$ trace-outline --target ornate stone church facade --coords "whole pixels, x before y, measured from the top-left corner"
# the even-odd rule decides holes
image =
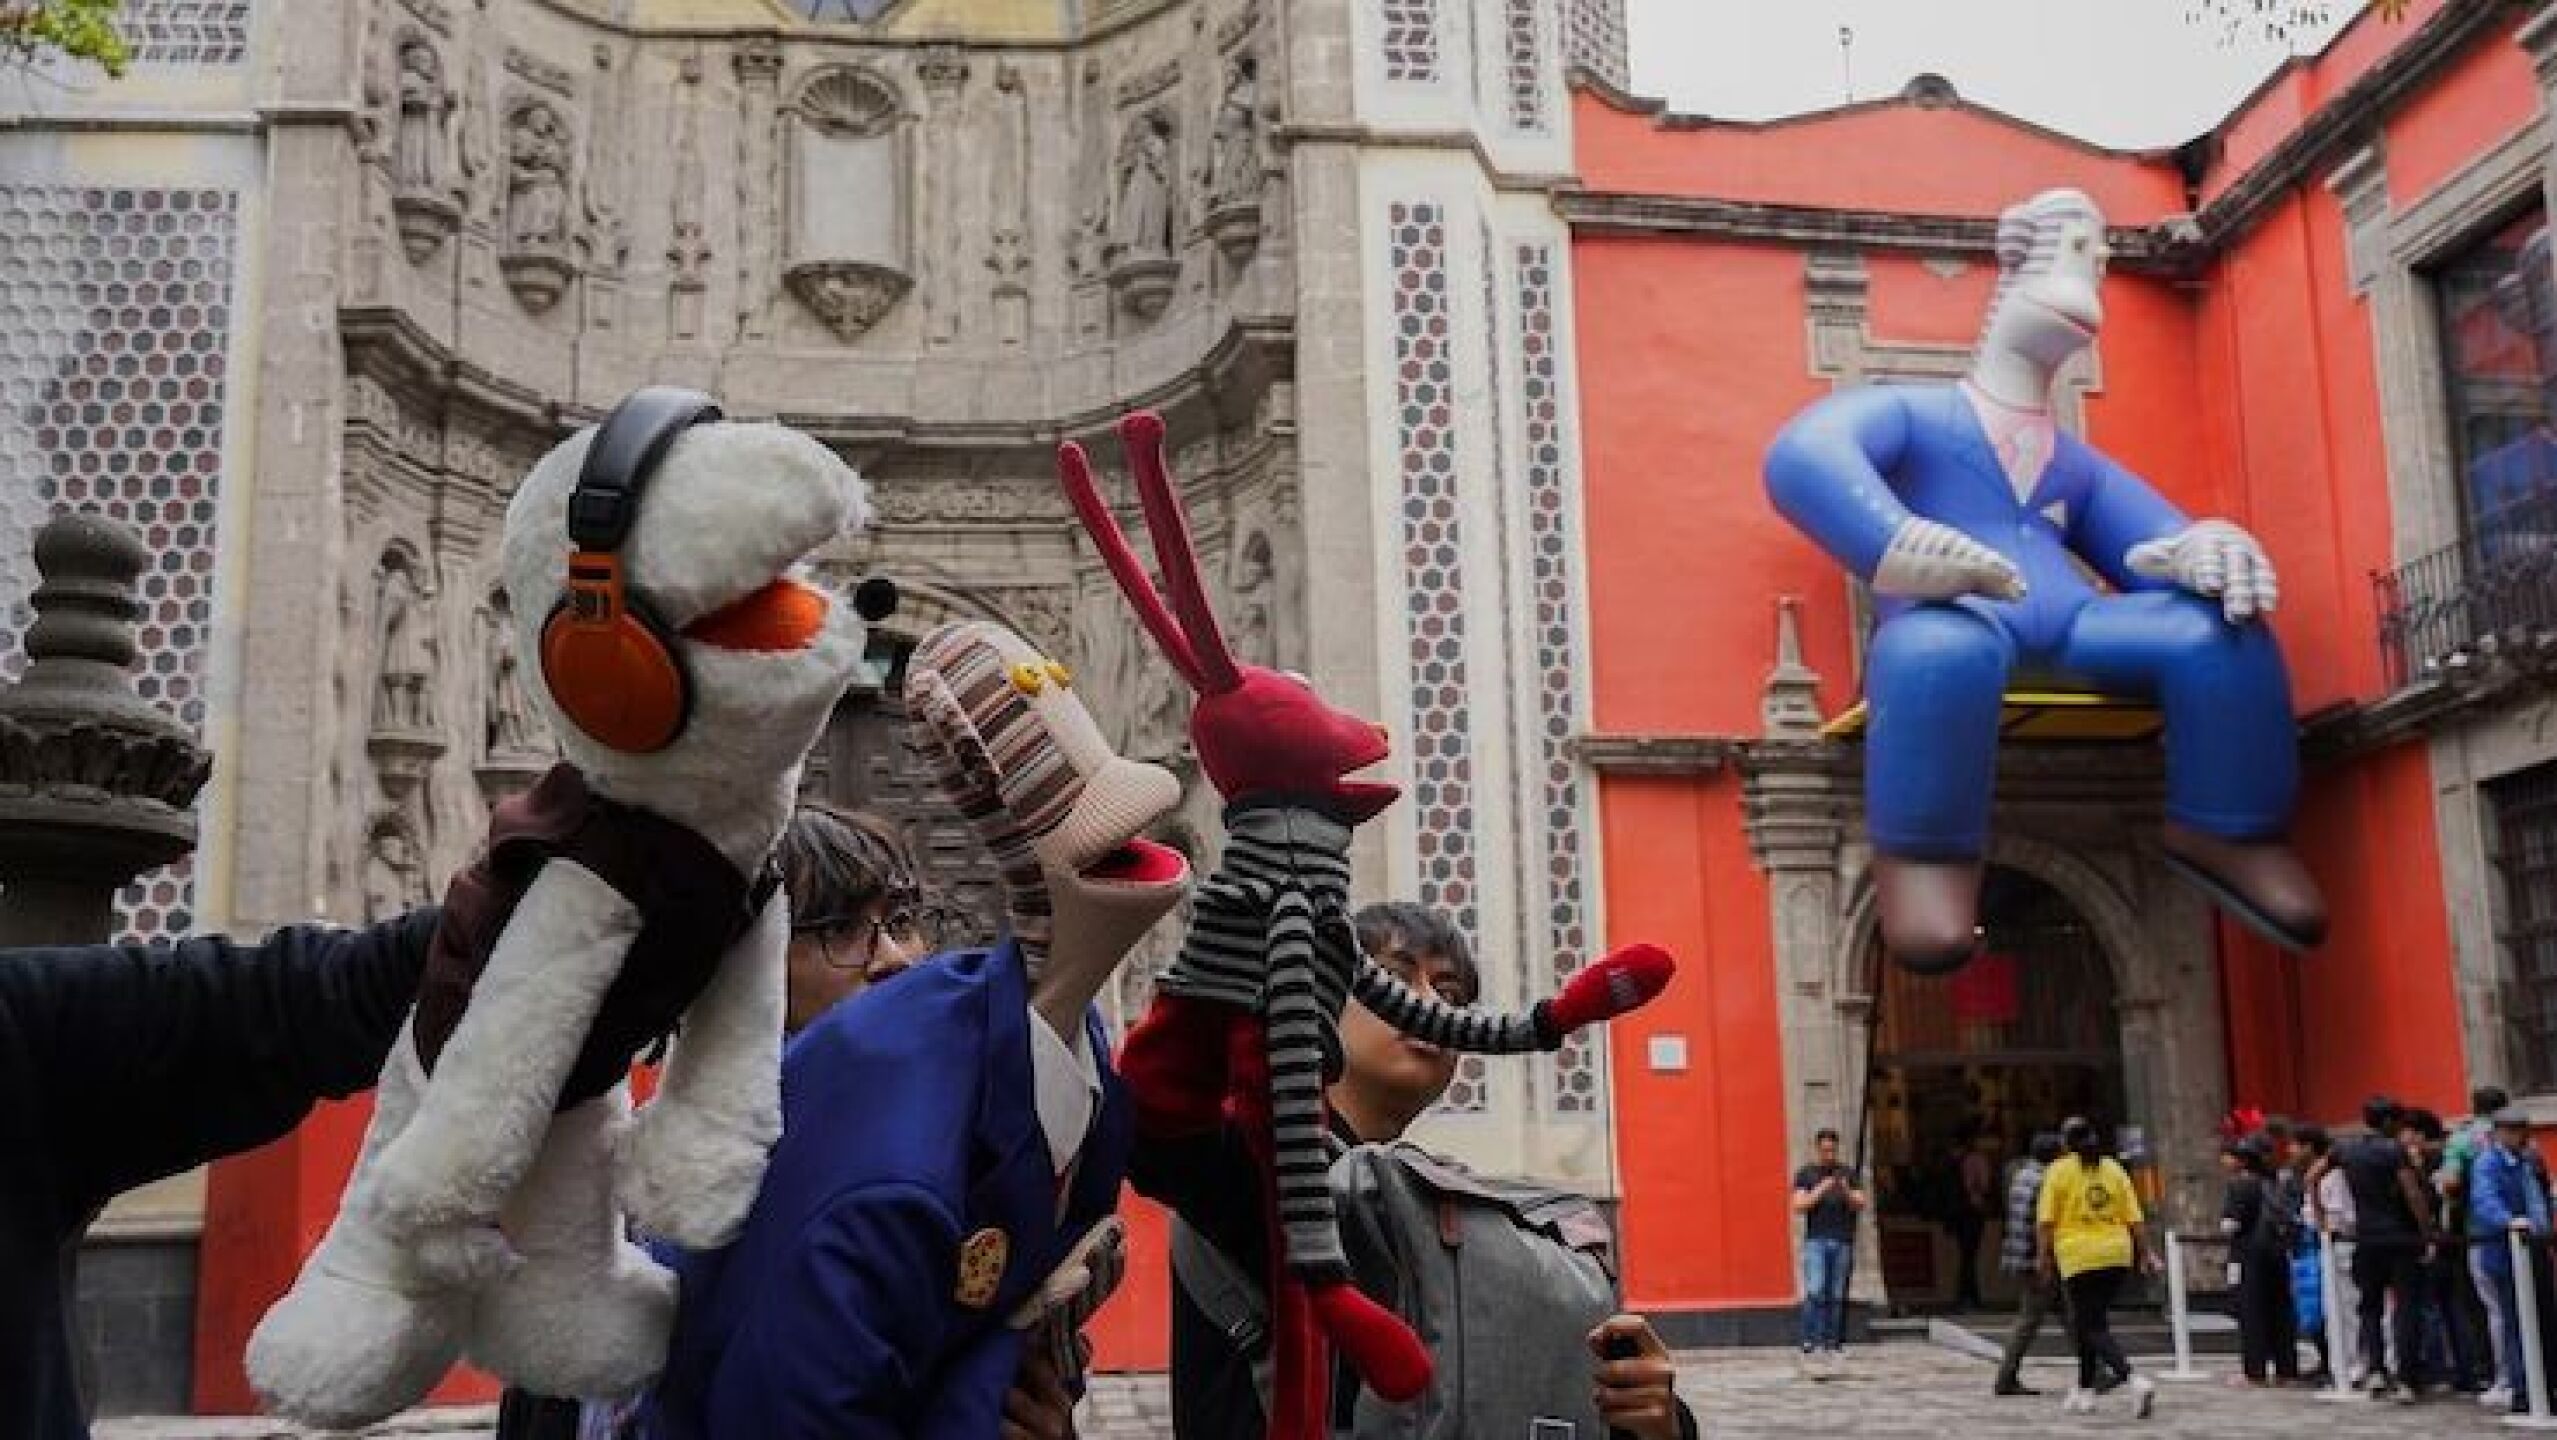
[[[12,667],[27,614],[29,532],[54,508],[97,507],[140,526],[151,544],[144,689],[200,729],[217,758],[193,861],[128,891],[122,913],[136,936],[370,918],[427,898],[470,856],[491,803],[540,773],[551,752],[503,633],[511,598],[496,587],[496,538],[512,485],[543,450],[641,383],[687,383],[823,438],[871,479],[880,522],[824,562],[836,577],[892,576],[906,598],[810,776],[811,789],[887,811],[909,830],[963,931],[989,923],[989,878],[901,745],[893,682],[900,649],[954,614],[999,619],[1069,661],[1122,749],[1176,766],[1193,793],[1172,841],[1211,861],[1215,805],[1184,753],[1185,693],[1136,628],[1054,485],[1055,444],[1082,437],[1116,469],[1108,425],[1136,405],[1164,412],[1220,611],[1242,656],[1296,670],[1393,729],[1407,801],[1362,838],[1362,889],[1444,904],[1478,937],[1493,999],[1542,994],[1596,943],[1587,784],[1568,747],[1583,705],[1567,236],[1550,199],[1571,178],[1569,67],[1623,78],[1622,0],[127,0],[138,63],[124,80],[61,71],[0,84],[0,633]],[[1547,1062],[1469,1069],[1446,1108],[1447,1142],[1486,1161],[1609,1184],[1600,1053],[1579,1047]],[[156,1233],[181,1234],[203,1203],[191,1182],[142,1207]]]

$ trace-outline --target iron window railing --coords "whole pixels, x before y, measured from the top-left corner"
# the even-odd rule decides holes
[[[2375,577],[2379,636],[2386,679],[2391,691],[2479,664],[2507,650],[2544,648],[2557,643],[2557,487],[2550,487],[2477,518],[2458,542]]]

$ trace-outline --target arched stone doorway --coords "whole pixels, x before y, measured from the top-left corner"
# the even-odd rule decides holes
[[[1894,1310],[1946,1308],[1957,1300],[1963,1240],[1969,1240],[1982,1296],[1994,1303],[2011,1293],[1997,1272],[2006,1164],[2027,1149],[2032,1135],[2075,1113],[2115,1124],[2129,1113],[2115,958],[2108,954],[2099,926],[2059,889],[2022,869],[1993,864],[1984,881],[1980,913],[1986,940],[1980,957],[1952,977],[1923,977],[1881,964],[1867,1141],[1884,1290]],[[1974,1151],[1974,1179],[1984,1165],[1987,1206],[1966,1226],[1965,1155]]]

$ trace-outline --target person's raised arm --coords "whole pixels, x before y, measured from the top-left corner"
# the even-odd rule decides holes
[[[0,997],[25,1045],[30,1082],[40,1087],[49,1136],[66,1176],[94,1200],[278,1138],[296,1126],[318,1100],[352,1095],[372,1086],[413,999],[438,915],[430,907],[362,930],[289,926],[250,946],[210,936],[163,947],[102,946],[0,951]]]

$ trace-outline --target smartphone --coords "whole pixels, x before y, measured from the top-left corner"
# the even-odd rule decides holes
[[[1531,1421],[1529,1440],[1577,1440],[1577,1426],[1573,1421],[1547,1418],[1536,1418]]]

